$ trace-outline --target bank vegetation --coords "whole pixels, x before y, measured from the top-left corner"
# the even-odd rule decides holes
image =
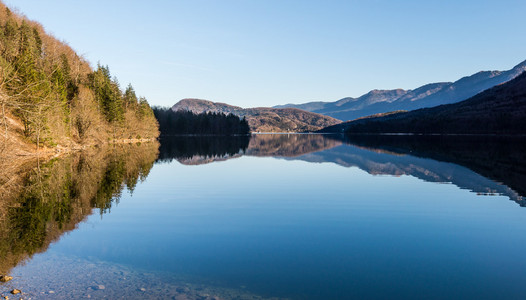
[[[64,149],[81,146],[99,144],[126,139],[142,140],[155,138],[159,135],[158,126],[152,111],[146,99],[137,96],[131,84],[122,89],[116,78],[112,76],[108,67],[99,64],[96,68],[92,68],[89,63],[69,46],[46,32],[43,26],[11,10],[0,2],[0,158],[9,160],[11,154],[28,155],[33,152],[52,149]]]

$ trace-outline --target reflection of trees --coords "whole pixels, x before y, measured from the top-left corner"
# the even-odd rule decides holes
[[[57,159],[39,165],[27,173],[16,191],[11,190],[11,195],[19,195],[5,201],[9,203],[3,210],[0,222],[0,273],[5,273],[20,262],[36,253],[45,251],[49,244],[59,238],[64,232],[72,230],[96,208],[102,214],[111,208],[113,203],[118,200],[125,185],[132,192],[139,180],[144,180],[148,174],[158,154],[158,143],[149,143],[141,145],[122,145],[100,149],[94,149],[84,152],[74,154],[62,159]]]
[[[377,151],[389,151],[395,153],[403,154],[449,162],[464,166],[485,177],[504,184],[512,189],[524,198],[526,194],[526,142],[525,137],[472,136],[401,136],[379,135],[357,135],[345,137],[345,142]],[[521,202],[521,207],[526,204]]]
[[[186,136],[164,137],[161,142],[159,161],[169,161],[175,159],[184,164],[201,164],[224,160],[242,155],[259,156],[272,156],[293,157],[332,148],[341,144],[341,142],[331,139],[327,139],[323,135],[301,134],[261,134],[249,136]]]
[[[183,136],[165,137],[161,139],[160,153],[158,161],[168,162],[174,159],[181,161],[185,161],[190,164],[194,164],[205,163],[211,161],[219,160],[237,156],[245,152],[249,144],[251,137],[244,135],[238,136]]]

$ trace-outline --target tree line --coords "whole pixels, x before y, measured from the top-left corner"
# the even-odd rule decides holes
[[[7,140],[8,132],[17,132],[9,118],[19,121],[21,125],[20,134],[38,145],[44,143],[50,145],[61,143],[65,144],[72,140],[79,143],[102,141],[113,138],[157,137],[158,133],[157,125],[151,109],[146,99],[137,96],[131,84],[122,92],[117,79],[111,75],[108,67],[100,65],[93,71],[87,61],[78,55],[66,44],[47,34],[41,25],[15,13],[0,2],[0,121]]]
[[[234,114],[215,113],[211,112],[196,114],[190,111],[174,111],[170,108],[154,107],[153,112],[159,124],[161,135],[246,135],[250,133],[250,129],[248,123],[244,117],[242,119]]]

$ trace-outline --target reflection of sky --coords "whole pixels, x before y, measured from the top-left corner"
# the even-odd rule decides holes
[[[372,176],[357,168],[343,168],[334,164],[319,164],[270,158],[244,157],[235,160],[196,166],[186,166],[175,162],[155,165],[145,183],[137,186],[132,198],[125,192],[119,204],[101,219],[97,214],[51,247],[51,252],[131,265],[135,267],[192,275],[235,287],[244,286],[260,294],[331,299],[346,297],[386,297],[418,295],[427,298],[491,296],[516,296],[526,291],[522,284],[511,284],[511,278],[520,278],[526,275],[526,231],[524,210],[504,197],[481,197],[450,184],[429,183],[410,176]]]

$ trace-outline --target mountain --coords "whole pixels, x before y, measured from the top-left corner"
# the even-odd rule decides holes
[[[172,111],[191,111],[195,113],[212,112],[236,115],[240,117],[245,117],[248,122],[250,127],[253,132],[306,132],[319,130],[325,127],[340,123],[342,121],[324,115],[310,112],[295,108],[267,108],[263,107],[259,108],[243,108],[226,104],[197,99],[184,99],[172,106]]]
[[[411,110],[428,107],[459,102],[475,95],[487,89],[512,80],[526,70],[526,60],[510,70],[506,71],[482,71],[470,76],[464,77],[454,82],[444,82],[428,84],[412,90],[394,89],[396,90],[374,90],[357,98],[344,98],[335,102],[311,102],[297,105],[291,104],[276,106],[278,108],[298,108],[322,114],[343,120],[354,120],[365,116],[399,110]]]
[[[431,108],[425,108],[407,112],[396,113],[379,117],[366,118],[335,125],[321,131],[326,132],[371,133],[416,133],[431,134],[435,133],[448,134],[526,134],[526,71],[523,74],[510,81],[487,90],[467,100],[452,104],[442,105]]]

